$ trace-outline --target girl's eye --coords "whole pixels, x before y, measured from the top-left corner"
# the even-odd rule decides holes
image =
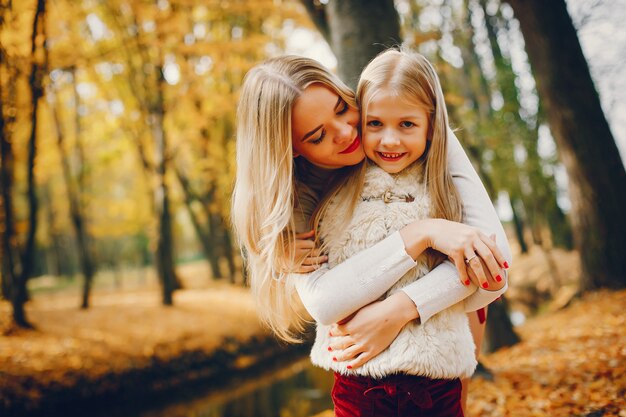
[[[319,144],[324,138],[326,134],[326,131],[327,130],[323,129],[320,135],[317,139],[311,140],[308,142],[314,144]]]
[[[367,126],[374,127],[378,127],[382,126],[382,123],[380,121],[376,120],[372,120],[368,122],[367,121]]]
[[[349,107],[347,103],[344,100],[343,102],[343,106],[336,114],[338,115],[342,115],[346,113]]]
[[[409,128],[414,126],[416,125],[412,122],[408,121],[402,121],[400,124],[401,127],[405,128]]]

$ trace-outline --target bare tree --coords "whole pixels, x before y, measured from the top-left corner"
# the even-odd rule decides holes
[[[7,281],[6,287],[12,307],[12,316],[14,324],[20,327],[26,328],[33,327],[27,319],[24,305],[28,298],[26,283],[33,273],[35,252],[35,238],[37,227],[38,200],[36,190],[34,167],[37,148],[36,142],[37,134],[39,101],[43,94],[43,82],[44,66],[36,56],[39,48],[45,48],[45,22],[46,4],[45,0],[38,0],[34,17],[31,35],[31,63],[29,77],[29,84],[31,91],[31,127],[27,147],[27,198],[28,218],[26,235],[23,247],[18,246],[14,228],[15,216],[13,209],[13,186],[14,158],[11,142],[4,127],[4,116],[0,117],[0,148],[2,172],[1,178],[3,214],[5,222],[5,229],[3,235],[3,279]],[[5,51],[2,51],[2,61],[6,56]],[[5,17],[2,16],[2,25]]]
[[[538,0],[508,0],[520,24],[535,77],[539,95],[545,107],[550,127],[558,147],[559,154],[569,176],[569,188],[572,205],[572,221],[575,245],[581,255],[582,273],[582,290],[589,290],[601,287],[624,288],[626,284],[626,229],[626,192],[626,172],[616,145],[603,111],[574,27],[564,0],[545,2]]]
[[[326,40],[337,58],[338,64],[338,72],[341,79],[354,89],[361,71],[372,58],[384,49],[401,43],[399,16],[395,8],[393,0],[352,0],[330,1],[326,6],[315,0],[301,0],[314,23]]]

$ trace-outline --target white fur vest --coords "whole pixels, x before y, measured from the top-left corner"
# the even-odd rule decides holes
[[[346,370],[346,363],[332,362],[333,352],[329,352],[329,327],[318,323],[316,339],[311,352],[311,360],[315,365],[344,374],[355,374],[378,378],[396,373],[403,373],[435,378],[450,379],[472,375],[475,367],[474,345],[465,313],[461,303],[444,310],[423,324],[414,321],[407,324],[388,348],[362,366],[353,370]],[[320,236],[328,247],[329,265],[333,267],[359,252],[371,246],[415,220],[428,218],[430,210],[430,201],[419,167],[414,164],[398,174],[391,175],[371,163],[367,168],[364,187],[349,224],[345,225],[346,208],[331,201],[320,227]],[[384,298],[426,274],[429,269],[420,257],[416,267],[407,272],[383,297]]]

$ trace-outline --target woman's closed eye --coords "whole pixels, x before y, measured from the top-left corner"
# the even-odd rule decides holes
[[[316,139],[309,140],[309,143],[316,144],[320,144],[326,135],[326,130],[324,129],[322,129],[320,136]]]
[[[346,113],[348,111],[349,107],[347,103],[348,102],[342,101],[342,107],[335,113],[338,115],[342,115]]]

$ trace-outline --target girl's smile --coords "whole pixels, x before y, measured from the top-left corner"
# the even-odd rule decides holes
[[[408,154],[406,153],[390,153],[378,152],[379,155],[381,159],[392,162],[396,162],[397,161],[406,155]]]
[[[409,101],[403,97],[383,89],[370,99],[364,114],[365,120],[363,131],[363,143],[365,152],[368,158],[388,173],[398,173],[423,156],[426,150],[428,139],[429,117],[424,107],[415,101]]]

